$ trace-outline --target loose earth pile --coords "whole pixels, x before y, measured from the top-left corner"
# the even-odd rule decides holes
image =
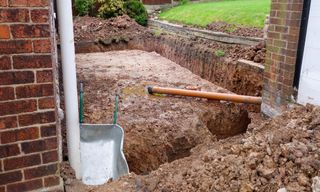
[[[136,36],[140,34],[144,33],[146,28],[138,24],[132,19],[126,15],[108,19],[105,19],[87,16],[81,17],[74,17],[74,25],[75,41],[95,41],[100,39],[117,38],[128,38],[127,40]]]
[[[239,191],[243,192],[258,191],[295,191],[299,192],[304,191],[320,190],[320,107],[306,106],[308,107],[297,107],[279,117],[265,121],[258,125],[251,125],[246,134],[215,142],[206,142],[192,149],[191,156],[161,165],[160,168],[145,176],[131,174],[118,180],[94,189],[99,192],[114,191],[204,191]]]
[[[207,26],[207,29],[214,31],[217,31],[227,33],[232,35],[248,37],[258,37],[262,38],[263,36],[263,30],[255,27],[248,27],[237,25],[229,24],[225,22],[213,22]]]

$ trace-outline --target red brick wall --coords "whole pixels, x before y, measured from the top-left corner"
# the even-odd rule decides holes
[[[0,0],[0,192],[19,192],[40,189],[48,192],[52,189],[59,190],[61,185],[60,181],[58,164],[59,162],[59,156],[55,106],[55,93],[53,77],[53,73],[55,63],[53,58],[55,54],[52,48],[53,35],[51,21],[51,1],[47,0]]]
[[[272,4],[270,16],[270,23],[268,32],[267,47],[267,52],[265,66],[262,112],[269,116],[273,116],[279,114],[286,109],[288,105],[291,101],[291,97],[293,93],[293,84],[299,36],[301,19],[303,6],[303,0],[272,0]]]

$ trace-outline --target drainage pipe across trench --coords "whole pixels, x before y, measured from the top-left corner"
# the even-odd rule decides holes
[[[243,95],[229,94],[223,93],[209,92],[199,91],[180,89],[171,88],[159,87],[154,87],[148,86],[150,87],[147,87],[149,94],[157,93],[160,94],[180,95],[182,96],[197,97],[218,100],[222,100],[240,103],[257,104],[261,104],[262,102],[262,98],[260,97],[247,96]]]

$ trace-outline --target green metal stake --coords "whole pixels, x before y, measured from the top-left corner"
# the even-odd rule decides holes
[[[83,123],[84,122],[83,118],[84,120],[83,115],[84,115],[83,108],[84,98],[83,94],[84,94],[83,88],[83,84],[81,81],[80,86],[80,100],[79,98],[80,102],[79,117],[80,123]]]
[[[113,117],[113,124],[116,125],[117,124],[117,120],[118,106],[118,97],[120,96],[116,95],[115,102],[115,109]]]

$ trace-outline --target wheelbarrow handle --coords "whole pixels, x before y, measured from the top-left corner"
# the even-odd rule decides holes
[[[113,116],[113,124],[117,125],[115,124],[117,124],[117,120],[118,106],[118,101],[119,97],[120,96],[116,95],[115,102],[115,108]]]
[[[78,105],[80,105],[79,114],[79,119],[80,123],[83,123],[84,121],[84,117],[83,119],[84,111],[83,112],[84,105],[83,107],[84,103],[84,95],[83,84],[84,83],[80,82],[80,96],[79,100],[80,104]]]

